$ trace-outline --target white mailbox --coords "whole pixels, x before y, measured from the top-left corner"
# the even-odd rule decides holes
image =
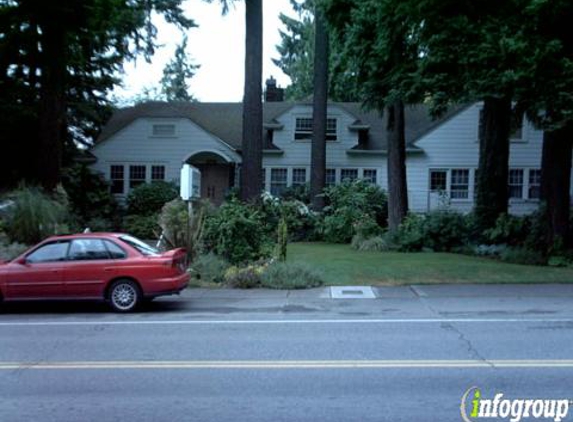
[[[187,201],[192,199],[196,199],[200,198],[201,184],[201,175],[200,171],[196,168],[188,164],[184,164],[181,170],[180,175],[180,195],[183,200]]]

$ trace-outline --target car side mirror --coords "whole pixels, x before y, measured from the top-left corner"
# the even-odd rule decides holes
[[[17,263],[21,265],[27,265],[28,263],[27,259],[25,258],[27,257],[21,257],[15,261]]]

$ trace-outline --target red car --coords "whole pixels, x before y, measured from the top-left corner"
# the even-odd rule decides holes
[[[83,234],[50,237],[10,262],[0,264],[0,301],[51,299],[95,299],[108,301],[114,310],[121,312],[133,311],[141,302],[162,295],[177,294],[186,287],[189,280],[187,269],[186,253],[182,248],[161,253],[138,239],[125,234],[111,233],[87,233]]]

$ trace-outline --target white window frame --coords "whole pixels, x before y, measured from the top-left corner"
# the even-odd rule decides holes
[[[541,169],[535,168],[530,168],[527,172],[527,199],[531,201],[539,201],[541,196],[536,197],[532,197],[531,195],[531,191],[532,187],[537,187],[540,196],[541,183]],[[538,172],[539,176],[539,182],[534,184],[531,183],[531,179],[532,175],[534,172]]]
[[[308,172],[306,167],[293,167],[292,170],[291,182],[291,186],[303,186],[307,183],[308,179]],[[299,172],[302,171],[304,175],[302,182],[301,180],[295,181],[295,173]]]
[[[117,195],[124,195],[126,191],[126,169],[124,164],[110,164],[109,170],[110,172],[109,181],[110,179],[110,190],[112,194]],[[121,181],[121,192],[113,192],[113,185],[115,181]],[[122,168],[122,178],[116,177],[114,179],[114,168]]]
[[[174,122],[152,122],[150,129],[150,137],[155,138],[177,138],[177,124]],[[163,132],[158,128],[162,128],[164,129],[169,127],[174,130],[167,132]]]
[[[270,179],[269,192],[274,196],[278,196],[288,187],[288,183],[289,177],[288,178],[289,169],[286,167],[274,167],[270,169]],[[284,170],[284,182],[281,180],[277,180],[273,178],[279,171],[282,173]],[[276,184],[281,184],[278,186],[282,186],[282,190],[280,190],[277,194],[274,188],[278,185]]]
[[[311,141],[313,129],[313,117],[303,116],[295,116],[294,140],[298,142],[306,142]],[[326,142],[335,142],[339,141],[338,132],[338,118],[334,117],[327,117],[326,126]]]
[[[508,199],[513,202],[518,201],[522,201],[526,198],[524,194],[525,182],[525,177],[526,171],[522,168],[510,168],[508,174]],[[511,196],[511,187],[519,187],[521,192],[519,197]],[[518,172],[516,174],[521,174],[521,183],[518,183],[514,180],[512,180],[512,172]]]

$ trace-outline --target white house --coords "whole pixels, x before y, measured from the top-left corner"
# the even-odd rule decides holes
[[[241,157],[240,151],[242,108],[241,103],[172,103],[150,102],[117,111],[105,127],[91,152],[97,158],[92,167],[110,180],[112,192],[122,197],[137,185],[155,180],[177,181],[182,163],[189,163],[199,168],[202,174],[201,195],[219,204],[229,188],[237,184]],[[407,175],[410,210],[423,212],[447,202],[454,208],[468,212],[473,205],[476,170],[478,166],[478,136],[481,104],[473,104],[451,110],[444,116],[433,122],[424,106],[409,107],[406,111]],[[327,184],[337,183],[344,179],[362,178],[387,188],[385,120],[376,113],[363,111],[358,103],[330,103],[328,107],[327,136]],[[289,186],[310,182],[310,139],[312,128],[312,103],[265,102],[264,107],[264,130],[265,140],[263,161],[265,189],[276,195]],[[525,121],[521,129],[515,132],[511,144],[509,180],[499,183],[509,183],[511,212],[521,214],[533,211],[538,204],[542,134]]]

